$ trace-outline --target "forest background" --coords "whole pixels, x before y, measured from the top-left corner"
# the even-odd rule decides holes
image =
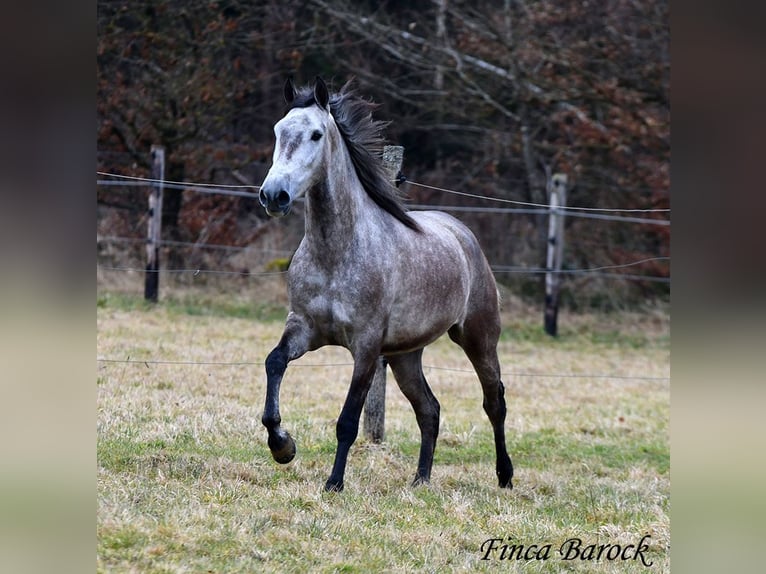
[[[274,141],[272,126],[285,113],[281,87],[289,75],[300,85],[321,74],[336,90],[352,77],[358,93],[379,103],[375,118],[390,121],[386,133],[389,143],[405,146],[403,172],[409,181],[480,196],[547,205],[547,181],[554,172],[568,175],[568,205],[604,209],[658,210],[670,208],[669,7],[667,1],[435,0],[352,2],[345,0],[268,0],[263,2],[163,0],[128,2],[102,0],[97,3],[97,171],[142,177],[151,176],[151,145],[166,147],[166,180],[226,184],[260,184],[270,164]],[[166,188],[163,207],[163,257],[167,267],[259,272],[294,250],[302,232],[302,217],[270,222],[255,200]],[[572,309],[626,307],[669,297],[670,226],[567,216],[564,270],[612,267],[614,273],[566,276],[561,301]],[[542,300],[543,274],[504,272],[500,269],[545,268],[547,219],[545,214],[458,212],[478,236],[500,282],[520,296]],[[126,266],[142,260],[148,188],[97,186],[99,262]],[[402,189],[411,204],[439,206],[509,207],[502,204],[405,183]],[[669,219],[669,212],[626,213],[654,219]],[[243,250],[204,250],[193,245],[232,246]]]

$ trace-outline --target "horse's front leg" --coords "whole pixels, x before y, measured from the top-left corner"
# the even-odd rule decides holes
[[[279,343],[268,356],[265,363],[267,378],[267,387],[265,404],[262,421],[268,432],[268,445],[275,461],[282,464],[286,464],[294,458],[296,451],[295,443],[291,436],[281,427],[281,418],[279,408],[279,395],[282,378],[289,362],[300,357],[308,350],[309,330],[302,319],[291,313],[288,318],[282,337]]]
[[[351,382],[345,402],[336,425],[336,432],[338,444],[334,463],[331,474],[325,485],[325,491],[342,491],[344,487],[344,477],[348,454],[351,446],[357,438],[361,413],[376,367],[379,353],[377,351],[372,353],[367,352],[361,357],[355,357],[354,367]]]

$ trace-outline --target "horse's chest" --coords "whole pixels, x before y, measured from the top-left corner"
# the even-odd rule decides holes
[[[291,284],[291,305],[294,310],[309,318],[313,324],[314,330],[322,334],[329,340],[342,344],[351,337],[354,325],[365,315],[370,307],[369,296],[362,282],[338,273],[332,274],[315,271],[303,275]]]

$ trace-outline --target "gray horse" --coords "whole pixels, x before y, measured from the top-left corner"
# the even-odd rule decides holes
[[[357,436],[360,416],[380,355],[384,355],[402,392],[412,404],[421,433],[421,447],[414,485],[429,482],[439,425],[440,407],[421,370],[423,348],[445,333],[464,350],[476,371],[483,389],[483,407],[493,427],[496,453],[496,472],[500,487],[512,488],[513,467],[505,445],[506,406],[496,347],[500,331],[497,290],[491,270],[474,235],[462,223],[442,211],[407,212],[385,174],[380,155],[383,123],[371,118],[372,103],[355,96],[347,84],[337,93],[330,94],[324,81],[317,77],[314,87],[297,90],[289,79],[284,88],[289,111],[275,126],[276,141],[272,165],[260,189],[259,201],[271,217],[286,216],[295,200],[305,196],[305,235],[291,262],[288,274],[289,310],[282,338],[266,359],[267,391],[262,421],[268,432],[268,445],[277,463],[291,462],[296,452],[294,441],[281,426],[278,394],[287,363],[328,344],[347,348],[355,360],[350,387],[336,426],[338,444],[333,468],[324,488],[329,491],[342,491],[348,452]]]

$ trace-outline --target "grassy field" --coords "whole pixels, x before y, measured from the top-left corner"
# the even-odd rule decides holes
[[[284,310],[278,306],[256,306],[246,299],[196,295],[167,297],[154,309],[133,296],[100,292],[97,313],[97,435],[98,476],[97,572],[120,572],[666,572],[670,572],[669,381],[669,319],[665,312],[560,317],[560,337],[555,341],[542,334],[541,315],[511,304],[504,314],[504,330],[499,349],[508,399],[507,442],[515,466],[514,491],[496,488],[491,429],[481,407],[481,389],[460,349],[442,338],[425,351],[426,375],[443,409],[431,485],[411,489],[420,438],[413,413],[389,374],[385,443],[376,446],[360,438],[351,450],[344,493],[323,493],[335,449],[335,421],[343,402],[351,370],[348,352],[328,347],[292,363],[282,385],[282,422],[296,440],[299,454],[285,467],[272,462],[260,418],[265,393],[264,358],[280,336]],[[573,538],[581,540],[579,557],[565,561],[559,549]],[[635,548],[644,536],[645,549],[634,560]],[[585,560],[605,544],[600,560]],[[487,539],[501,539],[487,555]],[[619,544],[622,557],[605,558]],[[502,560],[501,543],[510,546]]]

